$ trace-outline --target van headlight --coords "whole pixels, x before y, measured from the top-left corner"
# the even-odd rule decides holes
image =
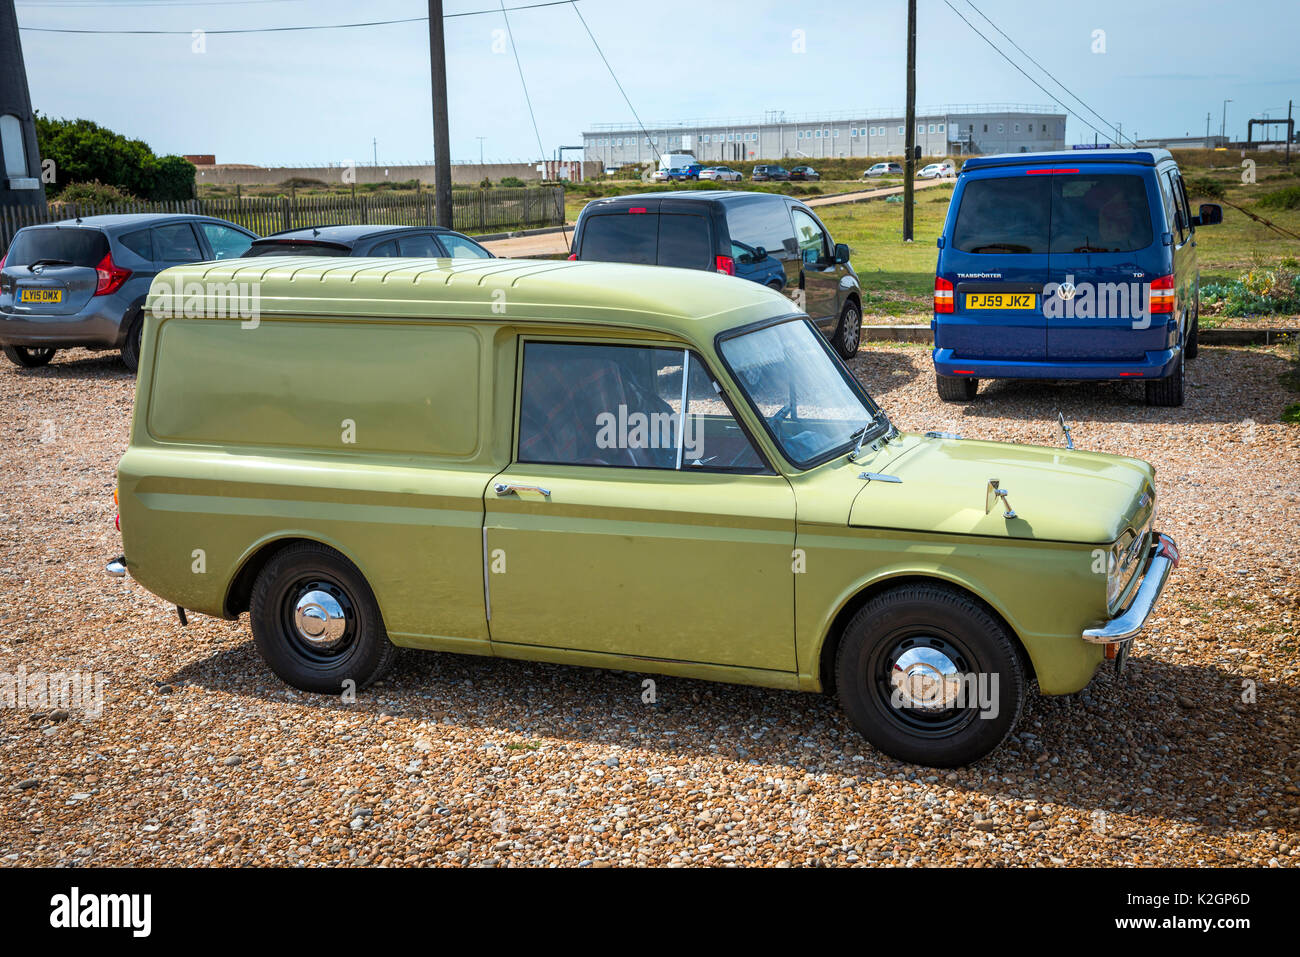
[[[1111,547],[1107,568],[1107,605],[1109,610],[1114,611],[1117,603],[1125,593],[1141,569],[1143,559],[1149,546],[1151,533],[1149,523],[1140,533],[1129,528]]]

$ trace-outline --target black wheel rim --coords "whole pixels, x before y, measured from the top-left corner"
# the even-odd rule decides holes
[[[47,347],[39,347],[37,348],[20,348],[20,351],[28,358],[35,361],[47,361],[54,355],[55,349]]]
[[[958,637],[942,629],[930,627],[909,627],[896,631],[877,644],[868,661],[865,676],[872,702],[890,724],[906,733],[927,738],[944,738],[960,732],[980,715],[978,682],[985,674],[976,657]]]
[[[356,603],[345,588],[327,576],[311,575],[297,579],[284,590],[280,604],[281,629],[291,650],[306,663],[326,667],[335,666],[355,648],[359,627],[356,615]]]

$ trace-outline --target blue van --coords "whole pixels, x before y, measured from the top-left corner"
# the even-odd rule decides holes
[[[1106,149],[983,156],[966,159],[957,181],[939,245],[934,297],[934,360],[937,390],[944,401],[968,401],[976,396],[979,379],[1143,380],[1148,405],[1178,406],[1183,403],[1185,360],[1196,356],[1199,301],[1196,228],[1222,222],[1222,207],[1207,203],[1192,215],[1179,168],[1167,150]]]

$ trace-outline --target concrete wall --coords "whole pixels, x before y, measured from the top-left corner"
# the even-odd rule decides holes
[[[343,176],[346,167],[336,165],[325,167],[256,167],[236,165],[219,165],[208,167],[198,167],[196,178],[197,184],[230,185],[273,185],[295,178],[318,180],[332,185],[345,183]],[[513,164],[453,164],[451,168],[453,184],[476,185],[486,176],[496,183],[502,178],[512,176],[529,183],[541,182],[541,175],[534,164],[517,163]],[[401,182],[416,179],[427,186],[434,182],[434,167],[430,165],[382,166],[357,165],[353,169],[356,183]],[[586,175],[599,173],[599,164],[592,162],[585,165]]]

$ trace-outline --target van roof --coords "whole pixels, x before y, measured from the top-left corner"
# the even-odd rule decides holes
[[[1072,164],[1105,162],[1116,163],[1130,163],[1153,166],[1172,158],[1171,152],[1164,149],[1081,149],[1030,153],[1011,153],[968,157],[963,164],[962,171],[993,167],[1031,165],[1047,163],[1068,163]]]
[[[146,310],[153,310],[158,296],[183,296],[187,305],[191,298],[185,287],[198,282],[203,288],[206,317],[229,317],[224,307],[233,293],[215,287],[246,283],[257,288],[239,294],[255,296],[259,318],[315,316],[384,320],[439,318],[533,323],[625,326],[668,333],[705,346],[718,333],[743,324],[797,312],[788,298],[759,284],[702,270],[599,262],[525,259],[470,259],[375,257],[266,257],[180,265],[162,271],[152,282]]]

